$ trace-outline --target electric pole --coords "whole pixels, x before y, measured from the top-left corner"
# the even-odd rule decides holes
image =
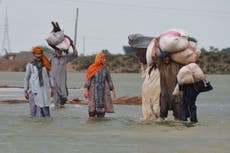
[[[77,30],[78,20],[78,16],[79,8],[77,8],[76,13],[75,26],[74,40],[74,44],[76,47],[77,41]]]
[[[11,51],[10,44],[9,34],[8,29],[8,17],[7,8],[6,11],[5,20],[4,29],[3,40],[1,48],[1,49],[3,53],[3,50],[8,53]],[[5,46],[6,45],[8,46]]]

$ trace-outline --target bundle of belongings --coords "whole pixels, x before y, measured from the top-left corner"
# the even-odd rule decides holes
[[[195,88],[198,91],[196,92],[201,92],[208,91],[213,89],[212,84],[211,86],[210,82],[205,82],[206,78],[205,74],[203,72],[199,66],[195,63],[191,63],[182,67],[179,71],[177,75],[177,78],[178,82],[173,92],[173,96],[174,94],[175,96],[180,95],[180,91],[179,86],[185,84],[189,84],[193,83]]]
[[[70,46],[73,46],[73,42],[71,38],[63,33],[65,32],[63,31],[62,31],[58,23],[57,22],[55,23],[56,22],[51,22],[53,26],[53,30],[51,32],[49,36],[46,40],[49,46],[50,46],[55,50],[57,51],[60,50],[66,53],[67,55],[68,53],[68,49],[69,51]]]
[[[139,46],[146,47],[146,62],[149,65],[153,63],[155,58],[164,56],[164,54],[166,54],[170,56],[172,61],[173,61],[182,65],[184,65],[180,70],[177,75],[178,84],[175,88],[173,95],[178,95],[179,91],[179,84],[195,83],[203,81],[205,78],[205,76],[203,72],[200,68],[196,63],[198,62],[201,52],[197,46],[197,40],[194,38],[189,36],[184,30],[180,29],[171,29],[154,38],[150,40],[145,38],[144,43],[140,44],[140,39],[138,45]],[[129,43],[131,47],[135,47],[135,44],[131,43],[130,44],[130,39]],[[146,40],[147,40],[149,42],[147,43]],[[132,36],[131,34],[129,37]]]
[[[148,64],[152,63],[152,57],[160,57],[160,56],[162,52],[166,52],[170,55],[172,60],[177,63],[185,65],[193,62],[197,62],[201,53],[201,52],[197,47],[197,43],[196,39],[193,38],[188,36],[188,34],[184,31],[180,29],[172,29],[163,33],[159,36],[154,38],[150,43],[147,49],[146,57],[147,61]]]

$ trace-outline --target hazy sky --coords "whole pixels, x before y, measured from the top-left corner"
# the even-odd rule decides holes
[[[85,37],[85,50],[87,54],[97,53],[103,49],[107,49],[112,53],[123,53],[122,46],[129,44],[127,38],[129,34],[138,33],[150,36],[156,36],[166,30],[174,28],[181,28],[187,31],[198,40],[199,47],[206,47],[213,46],[222,49],[230,46],[230,0],[142,0],[0,0],[0,47],[2,46],[4,30],[4,20],[6,7],[8,11],[9,32],[11,51],[18,51],[29,50],[36,45],[41,45],[48,46],[44,38],[47,38],[52,27],[50,21],[58,21],[66,34],[73,38],[74,34],[75,17],[76,13],[76,8],[79,8],[79,17],[77,43],[77,47],[80,53],[82,53],[83,47],[83,37]]]

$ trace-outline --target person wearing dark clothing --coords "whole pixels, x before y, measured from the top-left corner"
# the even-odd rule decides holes
[[[200,92],[203,92],[208,91],[213,89],[209,82],[206,83],[202,80],[195,83],[179,85],[179,88],[182,92],[183,90],[182,102],[181,111],[180,120],[183,121],[187,121],[188,116],[189,117],[191,122],[196,123],[198,122],[197,116],[197,112],[196,99]]]

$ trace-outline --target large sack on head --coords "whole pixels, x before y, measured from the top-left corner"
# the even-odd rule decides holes
[[[153,57],[159,57],[161,53],[160,54],[160,50],[156,45],[157,42],[155,41],[157,41],[155,37],[150,43],[148,46],[146,53],[146,60],[148,65],[152,63],[153,63]]]
[[[195,42],[189,41],[188,47],[184,50],[183,51],[171,54],[171,56],[172,60],[178,63],[186,65],[187,64],[192,63],[196,63],[198,60],[200,56],[201,52],[197,47],[197,44]]]
[[[185,31],[184,33],[183,30],[176,30],[172,29],[172,30],[165,32],[164,33],[160,35],[159,46],[162,51],[166,51],[170,53],[181,51],[187,48],[188,44],[188,36]]]
[[[57,32],[51,32],[48,38],[47,39],[48,44],[52,45],[56,45],[55,46],[59,44],[63,41],[64,41],[64,32],[63,31],[59,31]]]
[[[179,71],[177,75],[177,79],[179,84],[185,84],[194,83],[198,81],[206,79],[205,78],[205,76],[203,72],[199,66],[195,63],[190,63],[190,64],[183,66]]]

